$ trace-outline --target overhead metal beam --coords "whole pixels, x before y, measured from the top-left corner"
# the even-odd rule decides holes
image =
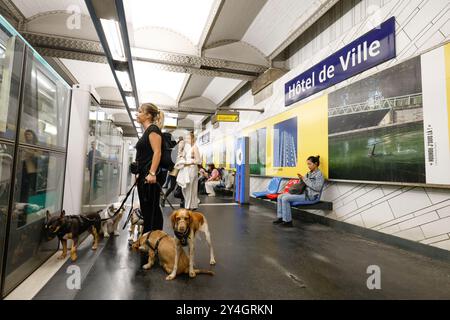
[[[152,64],[157,69],[172,72],[194,74],[209,77],[221,77],[251,81],[268,68],[264,66],[244,63],[214,58],[201,57],[197,56],[164,52],[153,50],[145,50],[145,57],[134,56],[132,60],[140,61]],[[30,32],[22,32],[25,39],[41,54],[50,57],[62,58],[76,60],[101,63],[108,63],[100,42],[89,40]]]
[[[13,2],[12,0],[2,0],[1,3],[1,7],[5,8],[7,13],[9,17],[15,20],[14,27],[19,31],[23,30],[23,28],[27,21],[26,17],[23,14],[17,7]]]
[[[199,43],[199,50],[200,50],[199,54],[201,55],[203,50],[204,44],[207,42],[210,35],[222,10],[223,6],[225,2],[224,0],[216,0],[212,7],[212,9],[209,16],[205,27],[202,33]]]
[[[164,105],[158,104],[158,107],[165,112],[169,112],[186,114],[209,115],[213,115],[215,112],[215,110],[196,109],[189,106],[181,105],[177,106],[173,105]],[[100,106],[104,108],[115,109],[120,109],[124,110],[125,106],[122,101],[110,100],[105,100],[101,99]]]

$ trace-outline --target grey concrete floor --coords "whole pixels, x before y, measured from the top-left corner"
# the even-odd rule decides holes
[[[450,264],[428,258],[320,225],[294,221],[295,228],[284,229],[272,224],[275,214],[273,210],[256,205],[242,207],[231,205],[201,205],[200,210],[208,219],[217,262],[211,269],[215,271],[215,276],[198,275],[194,280],[185,275],[177,277],[174,281],[166,281],[164,271],[157,265],[147,272],[139,268],[140,256],[128,249],[126,230],[118,237],[103,241],[97,253],[90,251],[90,238],[79,251],[79,259],[76,264],[80,267],[83,279],[79,290],[69,290],[66,285],[68,265],[72,264],[68,261],[34,299],[172,299],[176,300],[217,299],[408,299],[450,299]],[[196,265],[201,268],[209,268],[209,251],[203,236],[196,244]],[[366,283],[369,276],[366,269],[372,265],[380,266],[381,274],[381,290],[369,290]],[[203,203],[230,203],[231,199],[203,198]],[[171,211],[167,206],[164,211],[165,219],[164,230],[173,235],[167,218]]]

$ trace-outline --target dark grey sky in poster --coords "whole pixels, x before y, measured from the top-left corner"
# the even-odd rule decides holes
[[[375,75],[357,82],[334,92],[329,95],[329,106],[334,107],[344,105],[348,105],[366,101],[374,97],[378,91],[386,98],[407,95],[414,93],[418,93],[422,92],[420,58],[414,58],[392,68],[380,72]]]
[[[329,156],[330,160],[329,175],[331,179],[384,182],[394,182],[425,183],[425,163],[421,71],[420,56],[412,59],[343,88],[329,95]]]

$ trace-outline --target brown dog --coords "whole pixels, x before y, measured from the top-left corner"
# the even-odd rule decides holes
[[[210,249],[210,265],[215,265],[216,263],[212,246],[210,234],[207,222],[205,216],[199,212],[196,212],[185,209],[180,209],[173,212],[170,217],[175,235],[175,241],[177,249],[175,256],[174,267],[171,273],[166,279],[170,280],[174,279],[177,273],[178,260],[181,256],[182,246],[189,245],[189,277],[195,277],[196,273],[194,269],[194,254],[195,236],[198,231],[204,232],[208,244]]]
[[[63,249],[62,255],[57,259],[64,259],[67,254],[67,240],[72,238],[72,246],[70,254],[72,262],[77,260],[78,237],[84,232],[87,231],[92,234],[94,241],[92,246],[92,250],[96,250],[98,246],[99,234],[101,226],[101,218],[98,212],[96,213],[91,213],[84,215],[65,215],[65,211],[63,209],[60,215],[55,216],[51,216],[49,211],[47,209],[47,219],[44,227],[48,242],[57,236],[62,245]]]
[[[155,230],[157,231],[148,232],[141,236],[137,241],[133,243],[132,248],[137,251],[148,253],[148,263],[142,267],[146,270],[151,268],[154,264],[156,256],[157,255],[160,264],[166,273],[170,274],[173,270],[175,258],[175,240],[162,230]],[[182,249],[179,256],[176,274],[189,274],[189,260]],[[205,274],[214,275],[213,271],[194,269],[195,274]]]

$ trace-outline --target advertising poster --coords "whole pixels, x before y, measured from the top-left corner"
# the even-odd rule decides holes
[[[250,155],[249,153],[250,161],[250,174],[259,175],[265,175],[266,159],[266,128],[262,128],[252,132],[249,134],[250,146]]]
[[[450,44],[446,45],[431,51],[421,56],[424,109],[424,128],[425,134],[424,138],[425,158],[426,182],[429,184],[450,185],[450,80]]]
[[[274,165],[276,167],[297,167],[297,152],[298,148],[297,141],[298,143],[297,126],[297,118],[295,117],[274,125],[273,145]]]
[[[232,136],[227,136],[226,139],[226,158],[227,156],[226,167],[227,169],[231,169],[235,168],[235,154],[234,137]]]
[[[402,63],[329,94],[328,121],[330,166],[329,173],[331,179],[347,180],[422,183],[426,183],[424,143],[423,102],[420,57]]]
[[[218,144],[218,164],[217,162],[218,167],[223,168],[221,167],[225,168],[226,166],[226,146],[225,141],[220,141]]]

